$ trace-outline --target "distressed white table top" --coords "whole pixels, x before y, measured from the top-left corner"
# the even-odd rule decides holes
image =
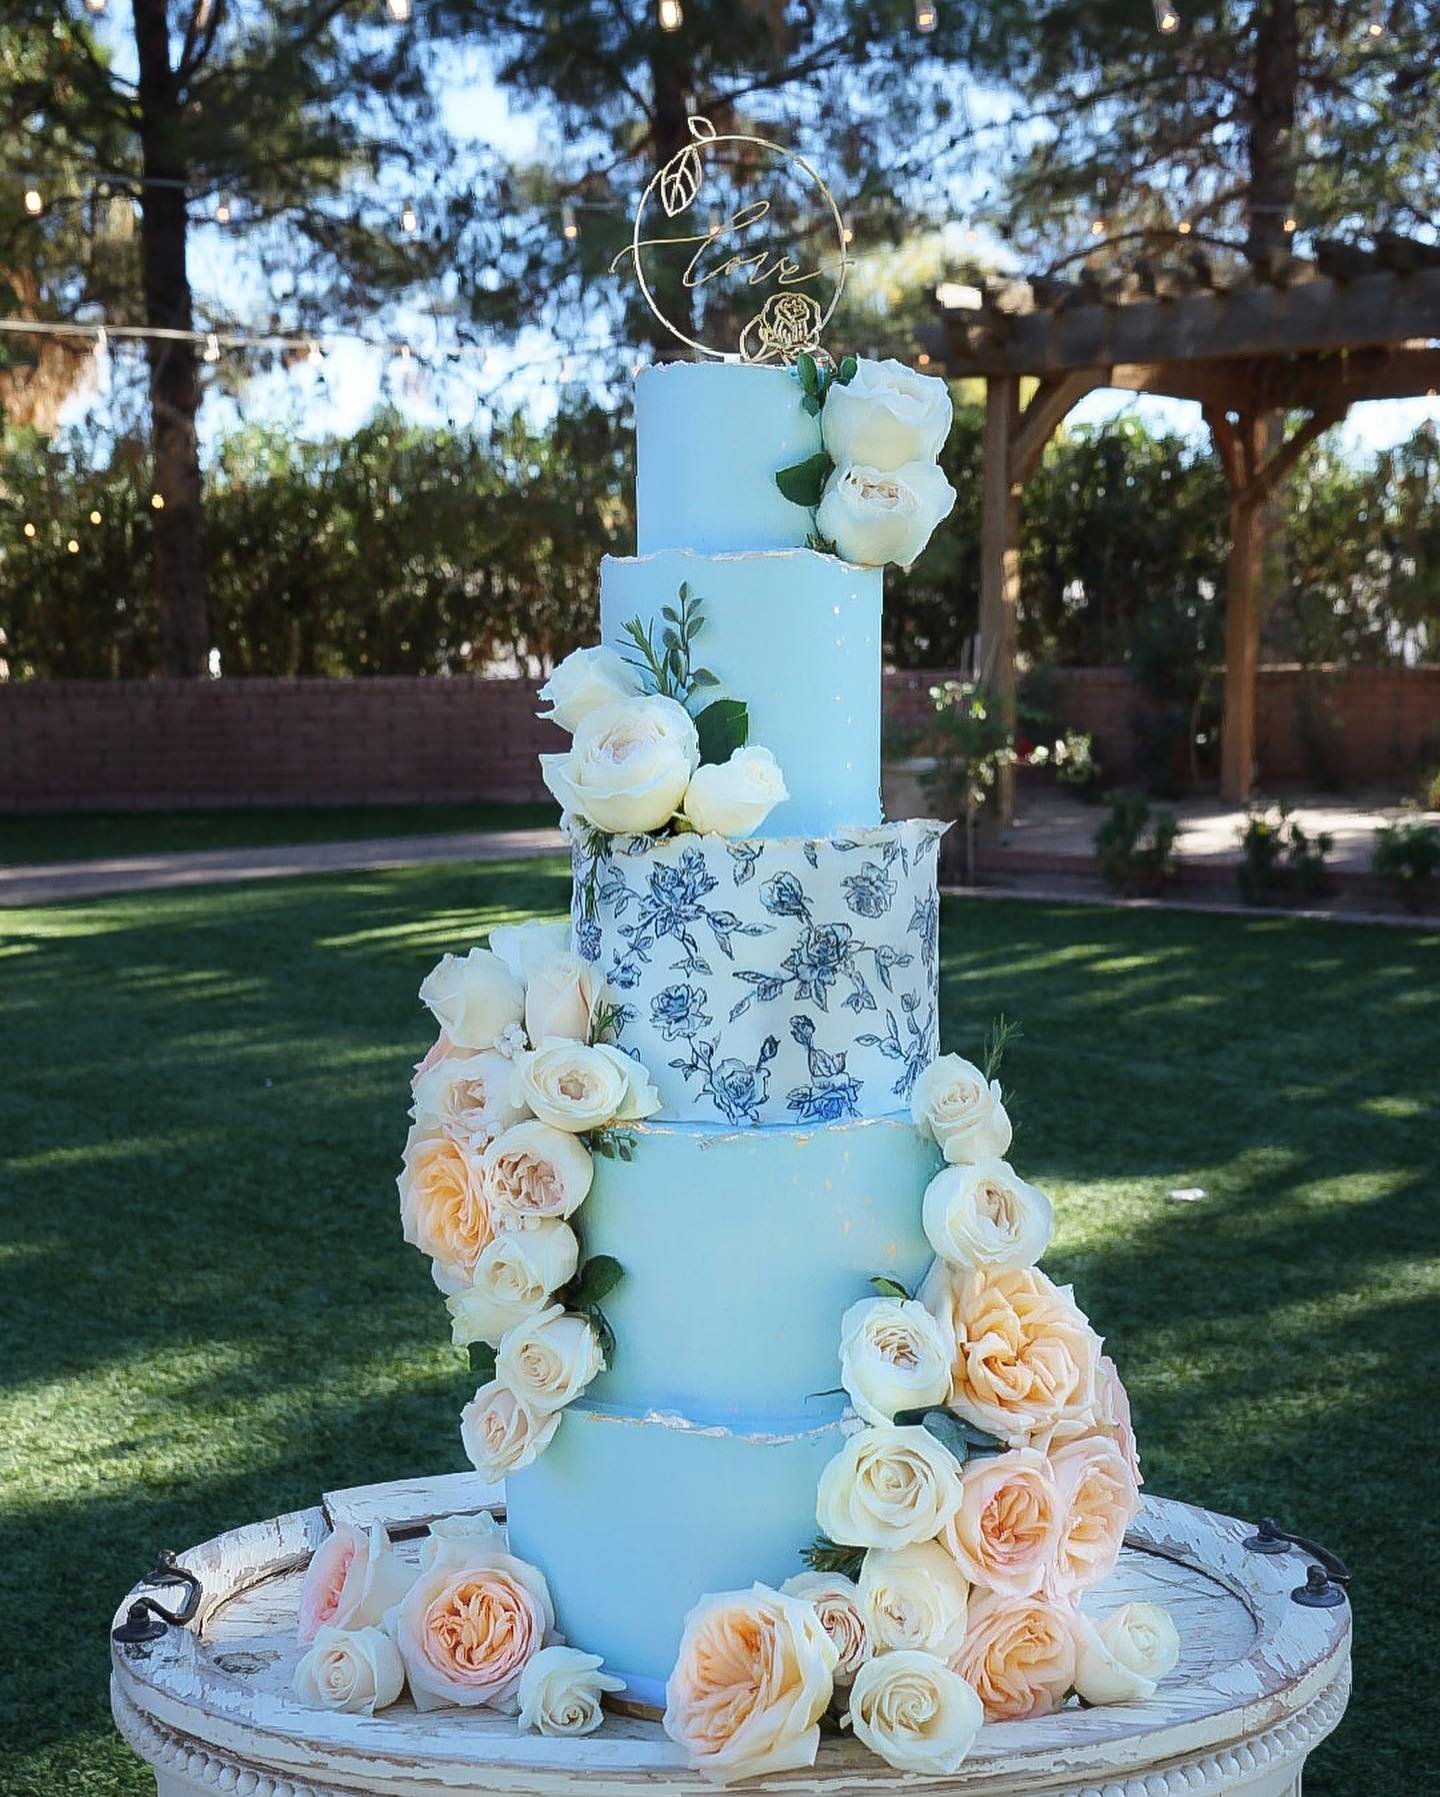
[[[518,1731],[513,1720],[483,1711],[415,1712],[407,1700],[373,1718],[329,1714],[300,1707],[291,1693],[298,1591],[308,1557],[334,1521],[385,1521],[397,1530],[418,1529],[434,1515],[492,1505],[498,1494],[468,1474],[330,1494],[325,1506],[241,1528],[180,1556],[205,1586],[201,1614],[193,1630],[172,1629],[153,1646],[114,1649],[116,1696],[150,1722],[280,1776],[397,1795],[427,1788],[521,1792],[546,1797],[590,1784],[599,1792],[714,1789],[684,1770],[679,1752],[655,1723],[616,1714],[583,1742],[554,1741]],[[1026,1779],[1026,1787],[1108,1778],[1252,1738],[1306,1709],[1342,1676],[1349,1658],[1350,1609],[1310,1610],[1290,1600],[1307,1564],[1298,1553],[1266,1558],[1242,1547],[1250,1525],[1165,1500],[1147,1499],[1116,1573],[1086,1606],[1101,1614],[1134,1598],[1158,1601],[1172,1611],[1184,1646],[1180,1665],[1151,1702],[986,1726],[951,1788],[979,1792]],[[832,1793],[910,1784],[852,1742],[826,1739],[815,1772],[772,1781],[791,1790],[803,1784]]]

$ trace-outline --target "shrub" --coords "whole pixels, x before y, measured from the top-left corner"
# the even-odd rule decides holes
[[[1387,823],[1377,832],[1372,851],[1371,870],[1409,909],[1417,909],[1428,900],[1433,890],[1436,872],[1440,869],[1440,831],[1418,818]]]
[[[1122,893],[1156,892],[1174,874],[1173,849],[1179,830],[1173,813],[1153,813],[1147,799],[1139,793],[1112,793],[1109,814],[1093,836],[1096,859],[1103,879],[1112,890]]]
[[[1328,879],[1324,861],[1333,847],[1334,838],[1326,831],[1312,836],[1293,818],[1290,809],[1282,804],[1273,818],[1268,808],[1250,808],[1239,836],[1243,857],[1237,869],[1237,881],[1242,898],[1249,904],[1261,904],[1277,898],[1313,895],[1323,890]]]

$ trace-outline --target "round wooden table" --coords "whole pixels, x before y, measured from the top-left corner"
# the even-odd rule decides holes
[[[159,1797],[439,1797],[471,1792],[656,1797],[657,1789],[693,1797],[716,1788],[686,1768],[657,1723],[613,1714],[593,1736],[571,1742],[520,1733],[512,1719],[473,1709],[417,1713],[406,1700],[373,1718],[307,1710],[292,1696],[297,1596],[308,1557],[335,1523],[382,1521],[415,1544],[436,1515],[491,1507],[499,1494],[468,1474],[330,1493],[322,1506],[240,1528],[180,1555],[179,1564],[199,1577],[201,1595],[194,1621],[113,1649],[112,1708],[119,1731],[155,1772]],[[1349,1691],[1349,1603],[1321,1609],[1295,1601],[1312,1562],[1296,1548],[1265,1555],[1247,1544],[1254,1526],[1174,1502],[1147,1498],[1116,1574],[1098,1594],[1097,1613],[1141,1597],[1170,1608],[1184,1644],[1180,1666],[1148,1704],[1066,1711],[1034,1722],[988,1724],[954,1778],[922,1779],[894,1772],[850,1740],[823,1739],[816,1768],[752,1785],[830,1797],[869,1797],[922,1787],[997,1797],[1169,1797],[1173,1793],[1297,1797],[1306,1756],[1340,1721]],[[182,1592],[142,1583],[121,1604],[117,1624],[147,1595],[172,1608]]]

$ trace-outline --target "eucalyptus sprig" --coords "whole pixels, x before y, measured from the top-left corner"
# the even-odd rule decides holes
[[[838,1573],[854,1582],[860,1577],[865,1557],[865,1549],[836,1543],[820,1534],[810,1545],[801,1550],[801,1560],[815,1572]]]

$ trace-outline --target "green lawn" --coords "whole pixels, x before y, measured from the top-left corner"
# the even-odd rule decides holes
[[[112,1605],[163,1545],[183,1546],[245,1520],[313,1502],[324,1488],[462,1466],[455,1419],[468,1384],[422,1262],[399,1242],[392,1179],[405,1129],[406,1071],[428,1035],[414,989],[434,957],[521,913],[561,913],[569,892],[566,870],[552,862],[343,876],[0,913],[0,1164],[3,1168],[4,1390],[0,1424],[0,1606],[6,1633],[0,1792],[144,1793],[143,1773],[107,1728],[105,1630]],[[1350,1720],[1315,1760],[1306,1797],[1411,1792],[1437,1647],[1435,1451],[1440,935],[1293,922],[1081,909],[986,900],[945,907],[946,1045],[973,1051],[1002,1008],[1026,1030],[1006,1065],[1020,1120],[1017,1164],[1057,1197],[1061,1228],[1050,1268],[1075,1282],[1132,1385],[1151,1489],[1253,1517],[1267,1511],[1343,1551],[1356,1571],[1358,1683]],[[1207,1200],[1180,1206],[1167,1191],[1199,1185]]]
[[[395,836],[547,827],[558,823],[558,810],[553,804],[455,804],[241,808],[149,812],[61,813],[0,818],[0,865],[65,861],[107,856],[290,845]]]

